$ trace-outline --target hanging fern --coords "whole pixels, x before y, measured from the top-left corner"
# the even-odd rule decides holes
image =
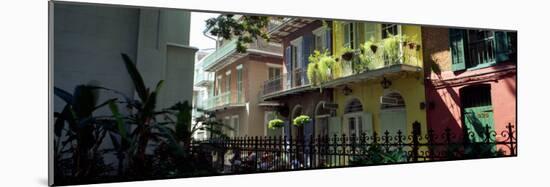
[[[332,79],[335,73],[339,73],[341,71],[338,67],[338,63],[336,61],[333,57],[329,55],[328,50],[322,53],[317,50],[311,55],[310,55],[308,59],[310,63],[308,64],[307,75],[308,79],[312,86],[321,86],[321,84],[328,81]]]

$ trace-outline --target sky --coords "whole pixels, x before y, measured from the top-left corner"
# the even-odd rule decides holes
[[[215,48],[215,41],[203,35],[203,31],[205,30],[205,21],[210,18],[218,16],[219,14],[214,13],[210,13],[192,12],[191,15],[190,41],[191,46],[199,48],[199,50],[202,50],[211,48]]]

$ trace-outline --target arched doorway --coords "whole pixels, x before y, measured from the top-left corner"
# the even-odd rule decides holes
[[[304,133],[304,127],[302,126],[297,126],[293,124],[293,119],[303,114],[303,109],[301,105],[296,105],[293,109],[291,113],[290,118],[291,133],[292,137],[302,137]]]
[[[380,136],[387,131],[392,135],[397,135],[397,131],[401,131],[404,135],[408,134],[407,129],[406,113],[405,102],[401,94],[394,92],[385,95],[381,97],[380,104],[381,104],[380,117],[381,129]]]
[[[343,118],[344,124],[344,133],[345,133],[351,136],[352,135],[360,136],[363,131],[363,106],[361,102],[356,98],[349,100],[344,109],[344,120]]]
[[[315,136],[319,136],[323,137],[328,135],[329,132],[328,125],[330,115],[330,111],[324,107],[325,101],[320,101],[316,106],[315,111],[314,128]]]

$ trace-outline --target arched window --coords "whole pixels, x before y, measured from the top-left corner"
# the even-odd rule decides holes
[[[361,103],[358,99],[354,99],[351,101],[346,105],[344,113],[346,114],[355,112],[359,112],[363,110],[363,108]]]
[[[382,97],[381,100],[381,109],[401,108],[403,108],[405,107],[405,103],[403,97],[398,93],[393,92]]]

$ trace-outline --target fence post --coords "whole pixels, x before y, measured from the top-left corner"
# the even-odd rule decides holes
[[[417,162],[418,160],[419,141],[420,131],[420,124],[418,121],[414,121],[412,125],[413,125],[413,149],[412,147],[413,162]]]
[[[510,122],[507,126],[508,132],[509,134],[508,135],[510,146],[511,155],[514,156],[516,155],[515,148],[515,144],[514,139],[515,137],[513,131],[513,127]]]

